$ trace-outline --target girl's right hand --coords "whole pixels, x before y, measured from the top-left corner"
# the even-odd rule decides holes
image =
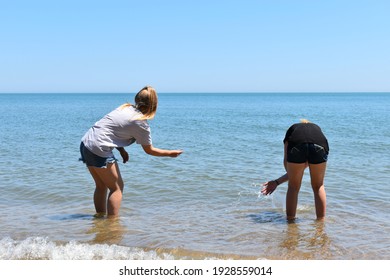
[[[152,145],[142,145],[143,148],[146,153],[153,156],[173,157],[176,157],[183,153],[183,150],[169,150],[161,149],[157,148]]]
[[[170,153],[170,155],[168,156],[173,157],[177,157],[183,153],[183,150],[171,150]]]
[[[274,181],[269,181],[263,184],[263,189],[261,191],[262,194],[265,195],[269,195],[273,193],[277,187],[278,186],[276,182],[276,181],[272,180]]]

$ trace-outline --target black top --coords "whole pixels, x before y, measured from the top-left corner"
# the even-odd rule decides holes
[[[322,132],[320,127],[313,123],[295,123],[287,130],[286,135],[283,141],[285,143],[287,140],[289,148],[305,143],[311,143],[316,144],[322,146],[329,153],[329,147],[328,142],[326,138]]]

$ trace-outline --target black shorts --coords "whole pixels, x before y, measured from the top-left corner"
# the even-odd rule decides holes
[[[328,152],[321,146],[316,144],[310,143],[305,143],[292,147],[288,147],[287,154],[287,162],[294,163],[303,163],[307,162],[310,164],[317,164],[322,163],[327,161],[328,157]]]

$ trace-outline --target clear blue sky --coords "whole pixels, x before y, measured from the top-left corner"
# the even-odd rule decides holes
[[[260,0],[214,1],[210,0],[178,1],[167,0],[155,1],[135,1],[31,0],[0,0],[0,93],[29,92],[133,92],[147,84],[153,85],[159,92],[292,92],[386,91],[390,91],[390,0]]]

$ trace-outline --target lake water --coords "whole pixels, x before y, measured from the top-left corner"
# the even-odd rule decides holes
[[[95,213],[92,199],[94,186],[92,178],[83,164],[78,161],[80,139],[92,124],[122,103],[133,100],[135,94],[0,94],[0,185],[1,191],[0,210],[0,259],[270,259],[390,259],[390,124],[390,93],[347,93],[177,94],[159,94],[159,107],[155,119],[150,121],[154,146],[169,149],[183,149],[184,153],[179,158],[157,158],[146,155],[140,146],[135,144],[127,148],[131,160],[125,164],[119,163],[125,187],[120,217],[116,219],[99,219],[92,217]],[[285,197],[287,184],[280,185],[273,195],[264,198],[260,192],[262,183],[283,174],[283,140],[287,127],[304,117],[321,126],[331,145],[325,184],[327,195],[327,216],[324,222],[316,222],[313,196],[308,172],[305,173],[299,197],[296,223],[287,223],[285,217]]]

